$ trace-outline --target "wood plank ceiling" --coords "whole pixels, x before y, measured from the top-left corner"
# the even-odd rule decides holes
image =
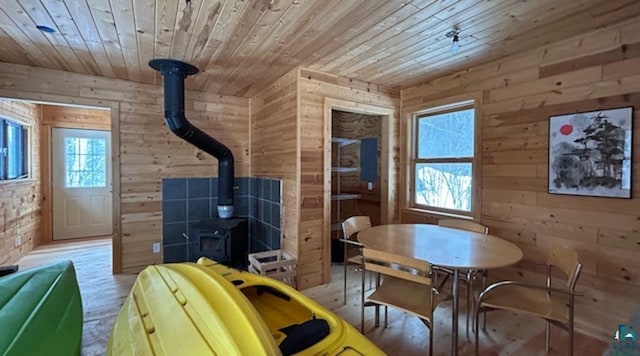
[[[248,97],[298,65],[315,70],[398,88],[406,87],[471,66],[569,37],[640,15],[640,1],[628,0],[302,0],[2,0],[0,4],[0,61],[124,79],[146,83],[156,83],[160,77],[146,65],[151,58],[175,58],[195,64],[203,72],[186,83],[192,89]],[[455,27],[460,30],[460,51],[451,53],[451,39],[444,35]],[[35,25],[44,25],[56,29],[54,33],[40,32]]]

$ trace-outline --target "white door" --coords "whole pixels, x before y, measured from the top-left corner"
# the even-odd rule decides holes
[[[111,163],[111,144],[109,131],[54,128],[52,134],[52,173],[53,217],[53,239],[57,240],[84,237],[111,235],[113,231],[112,222]]]

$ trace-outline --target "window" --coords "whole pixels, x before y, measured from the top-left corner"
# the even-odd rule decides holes
[[[0,118],[0,180],[9,180],[27,178],[29,175],[29,127],[10,120]]]
[[[414,115],[411,166],[412,188],[411,206],[418,209],[472,216],[474,196],[473,181],[475,141],[475,112],[472,100],[464,102],[430,109]]]
[[[64,137],[65,155],[65,187],[70,188],[81,188],[106,187],[106,140],[98,138]]]

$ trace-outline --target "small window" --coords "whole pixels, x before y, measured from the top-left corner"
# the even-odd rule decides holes
[[[411,170],[413,193],[411,199],[412,207],[425,210],[471,216],[473,211],[473,190],[474,183],[473,179],[475,148],[475,111],[472,102],[464,102],[426,110],[414,116],[413,133],[412,165]]]
[[[10,120],[0,118],[0,180],[9,180],[29,178],[29,127]]]
[[[83,188],[106,187],[106,140],[97,138],[65,137],[64,143],[65,147],[65,187],[70,188]]]

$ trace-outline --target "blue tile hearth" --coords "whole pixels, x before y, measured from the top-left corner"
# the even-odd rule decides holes
[[[185,237],[181,234],[187,232],[187,226],[186,222],[180,222],[176,223],[163,223],[163,243],[164,245],[168,244],[183,243],[185,242]]]
[[[163,262],[166,263],[182,262],[187,260],[188,256],[188,245],[185,243],[178,244],[169,244],[163,246]]]
[[[191,251],[182,234],[191,234],[190,223],[217,216],[218,177],[195,177],[193,178],[166,178],[162,180],[163,262],[174,262],[185,261]],[[278,249],[280,248],[281,228],[281,181],[276,179],[248,177],[236,177],[234,195],[234,212],[236,216],[248,218],[249,222],[249,253]]]

